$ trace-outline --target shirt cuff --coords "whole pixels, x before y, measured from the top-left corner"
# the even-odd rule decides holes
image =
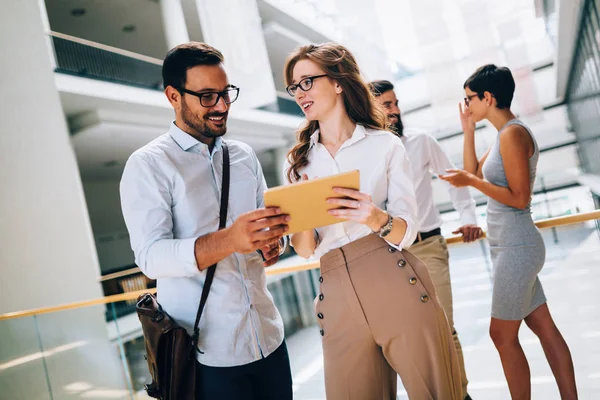
[[[417,234],[417,230],[414,223],[410,222],[412,217],[408,215],[394,215],[395,218],[399,218],[405,221],[407,225],[405,234],[403,238],[399,244],[395,244],[389,241],[384,238],[389,245],[394,248],[400,251],[404,249],[408,249],[414,242],[416,238]]]
[[[475,213],[469,212],[465,212],[460,216],[462,225],[477,225],[477,219]]]
[[[152,279],[183,277],[190,277],[200,273],[195,256],[195,238],[187,239],[168,239],[160,240],[154,243],[142,254],[138,257],[136,257],[136,261],[145,275]]]
[[[190,276],[200,272],[197,262],[195,254],[195,245],[197,238],[190,238],[186,239],[181,239],[178,244],[177,259],[180,260],[182,267],[186,269],[190,275]]]

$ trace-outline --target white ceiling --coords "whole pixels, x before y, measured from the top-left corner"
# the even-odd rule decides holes
[[[45,0],[51,30],[126,50],[153,57],[163,59],[168,50],[163,29],[163,24],[160,5],[157,0]],[[85,9],[85,14],[81,16],[73,16],[70,12],[74,9]],[[133,25],[136,29],[132,32],[124,32],[122,27]]]
[[[83,180],[114,180],[119,179],[126,161],[133,152],[167,131],[173,117],[169,113],[151,114],[136,114],[119,110],[96,109],[70,119],[70,127],[78,127],[71,139],[78,161],[81,175]],[[257,154],[274,148],[287,147],[293,138],[293,129],[288,129],[237,117],[232,113],[229,118],[226,138],[243,141],[251,146]],[[76,95],[66,94],[61,94],[62,98],[70,102],[74,101]]]
[[[309,40],[297,34],[276,22],[269,22],[263,25],[264,35],[276,89],[278,92],[283,93],[286,97],[285,89],[284,68],[287,57],[296,47],[302,44],[309,43]]]
[[[110,180],[119,179],[125,162],[131,153],[167,131],[170,124],[174,117],[173,111],[162,92],[126,86],[56,73],[55,77],[64,111],[67,117],[72,136],[72,141],[83,180]],[[278,114],[260,110],[238,109],[234,107],[230,110],[227,138],[246,142],[258,153],[275,148],[288,147],[293,140],[295,131],[302,121],[300,117]]]
[[[51,30],[160,59],[163,59],[168,50],[165,38],[161,8],[158,0],[45,0]],[[300,19],[286,13],[266,0],[258,0],[257,2],[263,25],[273,22],[286,27],[287,31],[297,34],[296,38],[301,38],[302,43],[315,42],[323,42],[331,40],[315,30],[311,26]],[[202,33],[195,0],[181,0],[190,39],[202,41]],[[283,47],[276,44],[269,48],[284,58],[298,43],[284,43]],[[85,9],[85,14],[81,16],[72,16],[71,11],[75,9]],[[123,26],[132,25],[137,28],[132,32],[123,32]],[[277,37],[269,36],[267,40],[272,38],[277,41]]]

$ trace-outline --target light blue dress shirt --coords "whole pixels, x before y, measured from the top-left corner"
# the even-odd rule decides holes
[[[218,230],[223,163],[221,138],[217,138],[211,154],[207,146],[181,130],[173,122],[169,131],[132,154],[126,164],[120,185],[122,208],[136,262],[145,275],[157,281],[158,300],[168,314],[192,333],[206,273],[198,270],[194,254],[195,239]],[[267,288],[266,277],[261,257],[254,252],[249,254],[234,253],[218,263],[208,299],[200,323],[199,347],[205,354],[198,353],[198,361],[205,365],[221,367],[243,365],[266,357],[281,345],[284,336],[282,319]],[[227,223],[228,227],[242,214],[264,206],[263,195],[266,185],[262,170],[253,150],[247,144],[227,139],[230,155],[231,179]]]

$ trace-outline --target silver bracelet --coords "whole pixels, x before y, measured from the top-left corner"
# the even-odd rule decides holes
[[[288,244],[289,240],[287,235],[283,236],[279,240],[280,245],[280,249],[279,256],[280,256],[286,251]]]

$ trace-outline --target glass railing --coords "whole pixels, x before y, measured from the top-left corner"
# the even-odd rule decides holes
[[[0,386],[2,399],[147,399],[142,387],[149,381],[141,327],[136,314],[123,312],[123,303],[129,307],[139,294],[156,289],[138,289],[142,283],[139,271],[122,271],[110,279],[122,282],[123,293],[65,305],[0,315]],[[537,221],[547,245],[547,262],[540,275],[554,318],[570,346],[573,354],[581,399],[600,398],[600,309],[596,293],[600,282],[599,256],[600,234],[595,221],[600,218],[600,209],[592,212]],[[488,335],[492,272],[486,240],[463,245],[458,237],[449,237],[456,327],[462,340],[472,398],[499,399],[509,398],[505,381],[497,355]],[[319,274],[317,261],[297,263],[294,259],[286,259],[288,264],[269,268],[269,287],[283,316],[293,372],[295,400],[325,399],[320,336],[315,326],[312,306]],[[532,370],[533,398],[558,399],[558,392],[538,341],[528,330],[522,329],[522,342]],[[404,399],[406,395],[400,384],[397,398]]]
[[[50,32],[54,50],[56,63],[55,70],[58,72],[111,82],[158,90],[162,90],[162,60],[127,51],[55,32]]]
[[[143,291],[156,288],[156,281],[148,278],[140,271],[136,269],[136,273],[131,273],[125,272],[123,275],[123,271],[130,271],[131,268],[129,268],[103,276],[101,280],[104,294],[107,296],[129,293],[139,291]],[[106,314],[107,321],[115,318],[119,318],[135,312],[135,298],[118,302],[111,303],[111,307],[107,307]]]
[[[0,335],[2,342],[0,353],[0,399],[37,399],[41,400],[85,398],[94,399],[134,399],[133,383],[129,370],[130,361],[127,357],[122,343],[124,338],[119,334],[111,338],[107,337],[107,325],[104,321],[104,304],[99,304],[81,308],[70,309],[0,321]]]
[[[283,318],[285,330],[289,335],[305,327],[313,325],[315,321],[314,313],[310,312],[312,303],[317,293],[319,273],[308,271],[278,273],[280,270],[273,270],[268,279],[268,287]],[[107,322],[136,313],[135,306],[136,300],[128,294],[156,290],[156,281],[146,277],[137,267],[133,267],[105,275],[101,279],[105,296],[125,295],[124,300],[111,302],[107,307],[105,314]],[[293,258],[280,262],[285,265],[295,261]]]

